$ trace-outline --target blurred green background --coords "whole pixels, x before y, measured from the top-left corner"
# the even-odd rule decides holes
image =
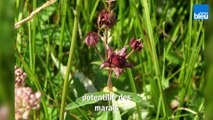
[[[14,2],[13,0],[3,1],[5,0],[0,0],[0,109],[3,109],[3,106],[7,106],[9,110],[9,111],[8,115],[10,120],[13,120],[14,118],[14,62],[15,64],[14,49],[15,36],[14,31],[14,12],[15,10],[13,6]],[[1,117],[3,120],[2,116]]]

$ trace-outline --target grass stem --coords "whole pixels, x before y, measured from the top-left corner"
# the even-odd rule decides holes
[[[131,86],[133,92],[136,93],[137,93],[137,91],[134,80],[131,70],[132,69],[127,69],[128,74],[130,82],[130,86]],[[137,103],[136,105],[137,111],[138,112],[138,116],[139,120],[142,120],[141,108],[140,107]]]
[[[61,105],[60,112],[60,120],[64,120],[64,116],[65,108],[66,97],[68,85],[69,82],[68,82],[70,70],[72,62],[72,59],[74,51],[75,43],[77,35],[78,23],[79,18],[78,11],[79,13],[78,9],[79,10],[78,8],[80,4],[80,0],[77,0],[76,9],[77,12],[76,12],[74,20],[74,25],[72,31],[71,45],[69,53],[68,64],[67,62],[67,67],[64,79],[64,85],[62,95]]]
[[[144,20],[146,28],[148,35],[149,40],[151,47],[151,53],[153,65],[154,65],[155,75],[157,79],[157,84],[156,86],[154,81],[151,85],[151,86],[154,90],[155,88],[153,87],[158,86],[159,91],[162,96],[162,109],[163,115],[165,118],[168,117],[166,107],[168,105],[166,105],[164,93],[162,88],[162,84],[160,78],[161,78],[160,76],[160,72],[161,74],[159,67],[158,59],[156,51],[156,44],[154,40],[153,33],[153,29],[150,18],[150,14],[148,6],[148,1],[146,0],[141,0],[143,6]],[[159,99],[156,93],[154,93],[157,100],[157,98]]]

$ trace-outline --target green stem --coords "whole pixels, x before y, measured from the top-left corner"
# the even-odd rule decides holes
[[[143,10],[144,16],[144,21],[146,25],[146,29],[148,34],[149,41],[151,46],[151,51],[153,66],[154,64],[155,75],[157,78],[157,85],[160,93],[158,94],[161,94],[162,98],[162,105],[163,115],[166,119],[168,116],[168,114],[166,110],[166,105],[167,107],[165,100],[165,96],[163,91],[161,82],[160,77],[161,79],[160,74],[159,64],[158,62],[156,50],[156,46],[155,46],[156,44],[153,37],[154,36],[153,33],[153,29],[151,23],[149,10],[148,6],[148,1],[146,0],[141,0],[142,6],[143,4],[144,12]],[[158,92],[157,94],[156,92],[154,97],[157,99],[158,95],[157,97]],[[155,81],[152,86],[156,86]]]
[[[36,17],[35,17],[32,22],[32,42],[31,46],[32,44],[31,48],[32,46],[32,51],[31,52],[32,58],[31,63],[32,61],[32,66],[31,67],[33,68],[31,68],[34,73],[35,71],[35,42],[36,28]],[[37,1],[36,3],[37,0],[33,0],[33,10],[37,9],[36,8]]]
[[[135,84],[134,79],[132,73],[130,69],[127,69],[128,74],[130,82],[130,86],[131,86],[133,92],[136,93],[137,93]],[[137,111],[138,112],[138,116],[139,120],[142,120],[141,108],[140,107],[137,103],[136,105]]]
[[[102,55],[101,55],[99,50],[98,50],[96,46],[94,46],[95,49],[97,53],[103,62],[104,60],[104,59]]]
[[[74,25],[72,31],[71,45],[69,53],[68,64],[67,62],[67,67],[64,79],[64,85],[62,95],[61,105],[60,114],[60,120],[64,120],[65,104],[67,91],[68,85],[69,82],[68,82],[70,70],[72,62],[72,59],[74,51],[75,43],[77,34],[78,22],[79,18],[78,11],[79,13],[78,9],[79,10],[78,8],[80,4],[80,0],[77,0],[76,11],[77,11],[75,15],[74,21]]]
[[[96,0],[95,4],[91,13],[90,16],[89,22],[92,22],[93,17],[94,19],[95,12],[100,0]]]
[[[64,34],[65,26],[66,18],[67,4],[67,0],[62,0],[61,7],[62,5],[62,18],[61,23],[60,36],[61,34],[60,39],[59,54],[59,68],[60,70],[60,65],[62,57],[63,51],[63,46]]]
[[[205,100],[203,99],[198,109],[198,113],[202,111],[202,110],[206,108],[204,106],[205,104]],[[193,120],[199,120],[200,118],[199,119],[199,114],[197,114],[194,118]]]
[[[32,45],[33,41],[32,43],[31,30],[30,31],[31,27],[31,23],[28,24],[29,38],[29,57],[30,67],[31,71],[33,67],[33,60],[32,62],[33,58],[32,56],[33,50],[32,49]]]

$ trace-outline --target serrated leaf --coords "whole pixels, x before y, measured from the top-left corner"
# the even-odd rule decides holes
[[[77,99],[76,100],[76,101],[71,103],[67,105],[65,109],[68,110],[75,109],[76,108],[90,104],[93,104],[99,101],[95,100],[90,100],[92,99],[88,100],[84,100],[83,102],[82,97],[84,96],[81,97]],[[93,96],[91,95],[96,96],[100,96],[104,94],[106,94],[106,92],[96,92],[94,93],[88,93],[83,95],[88,96]]]

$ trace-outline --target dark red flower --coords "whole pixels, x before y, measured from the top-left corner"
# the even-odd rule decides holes
[[[104,25],[109,28],[110,28],[115,24],[116,20],[115,16],[113,12],[108,12],[108,11],[104,9],[99,13],[98,20],[98,27],[100,28]]]
[[[114,53],[111,57],[112,64],[116,67],[121,68],[127,67],[126,66],[126,61],[125,56],[114,55]]]
[[[95,46],[97,45],[99,37],[97,33],[95,32],[89,32],[85,38],[85,43],[86,43],[88,47]]]
[[[122,48],[120,51],[115,52],[110,48],[108,46],[108,57],[106,61],[104,61],[104,62],[100,67],[101,69],[105,67],[109,67],[112,68],[112,69],[117,77],[118,78],[122,72],[123,72],[125,68],[132,67],[127,61],[126,58],[126,53],[127,47]]]
[[[136,51],[141,51],[143,47],[143,43],[139,40],[141,39],[137,39],[137,40],[133,38],[130,40],[130,45],[132,48],[133,49]]]

